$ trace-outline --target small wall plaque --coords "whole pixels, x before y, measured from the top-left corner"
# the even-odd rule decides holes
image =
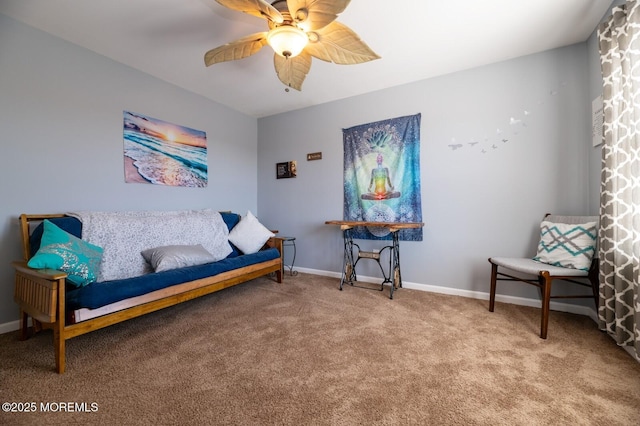
[[[284,162],[276,164],[276,175],[277,179],[286,178],[295,178],[297,174],[297,165],[295,159],[294,161]]]
[[[308,153],[307,156],[307,161],[317,160],[321,160],[322,158],[322,152],[318,152],[314,153]]]

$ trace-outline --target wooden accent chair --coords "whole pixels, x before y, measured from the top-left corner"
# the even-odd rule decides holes
[[[599,288],[597,247],[588,270],[575,269],[566,267],[555,266],[526,258],[493,257],[488,259],[491,264],[491,282],[489,312],[493,312],[495,307],[496,281],[518,281],[538,287],[541,294],[542,304],[540,337],[546,340],[551,298],[593,298],[597,311]],[[591,294],[565,295],[551,296],[552,283],[555,280],[578,285],[590,288]],[[595,216],[570,216],[546,215],[544,221],[563,224],[582,224],[590,222],[596,222],[596,231],[599,218]]]

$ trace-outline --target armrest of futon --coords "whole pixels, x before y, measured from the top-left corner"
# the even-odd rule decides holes
[[[59,291],[64,295],[65,278],[68,277],[66,273],[60,271],[48,269],[34,269],[27,266],[27,262],[22,261],[12,263],[16,272],[14,296],[14,300],[20,307],[22,311],[28,314],[33,318],[44,323],[52,323],[56,321],[56,317]]]
[[[281,259],[283,256],[283,238],[273,236],[275,237],[270,237],[265,244],[266,247],[272,247],[277,249],[279,250]]]

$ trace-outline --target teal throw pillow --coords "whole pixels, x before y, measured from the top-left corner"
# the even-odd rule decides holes
[[[76,286],[80,287],[85,286],[95,281],[99,270],[103,249],[76,237],[63,230],[48,220],[44,220],[43,224],[44,230],[42,235],[40,248],[28,263],[29,267],[37,269],[55,269],[68,274],[67,281]]]

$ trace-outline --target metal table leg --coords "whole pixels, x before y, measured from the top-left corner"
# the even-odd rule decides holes
[[[345,282],[352,284],[356,280],[355,267],[355,263],[353,259],[353,245],[354,245],[352,237],[351,228],[346,226],[343,230],[343,234],[344,250],[343,261],[342,276],[339,289],[342,290]]]
[[[290,265],[283,265],[286,267],[290,269],[290,276],[294,276],[298,274],[298,271],[293,271],[296,255],[296,244],[295,242],[296,238],[294,237],[282,237],[283,239],[283,247],[292,247],[293,249],[293,257],[292,261]]]
[[[399,235],[399,231],[392,231],[392,280],[390,292],[390,299],[393,299],[394,288],[402,288],[402,283],[400,269]]]
[[[358,250],[357,257],[354,264],[354,270],[360,259],[368,259],[375,260],[380,268],[383,280],[380,286],[380,291],[384,290],[384,284],[392,283],[392,257],[393,257],[391,252],[393,247],[391,246],[386,246],[377,251],[362,251]],[[388,271],[385,270],[380,260],[385,249],[390,251],[389,258],[389,264]]]

